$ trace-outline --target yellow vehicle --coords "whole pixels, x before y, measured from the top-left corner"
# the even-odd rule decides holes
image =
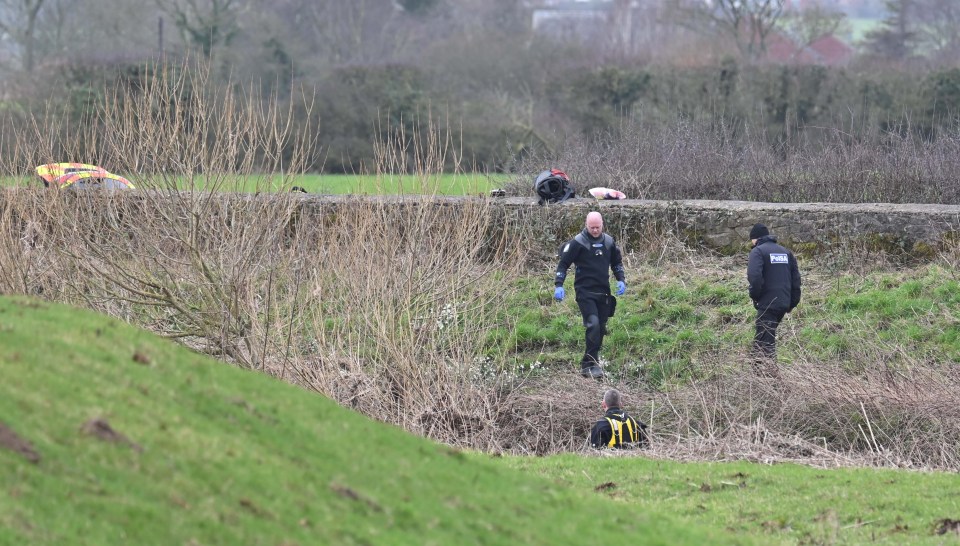
[[[95,188],[112,189],[134,189],[135,187],[129,180],[123,177],[109,172],[105,169],[96,165],[80,163],[52,163],[36,166],[36,172],[46,186],[53,186],[61,189],[71,187],[77,189]]]

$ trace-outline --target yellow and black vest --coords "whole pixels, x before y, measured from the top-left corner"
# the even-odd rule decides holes
[[[610,425],[612,431],[610,440],[606,446],[614,448],[624,447],[624,444],[638,445],[641,441],[643,432],[639,424],[631,417],[621,414],[626,418],[622,420],[606,416],[604,417]]]

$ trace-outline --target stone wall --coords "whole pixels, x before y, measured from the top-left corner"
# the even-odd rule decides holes
[[[574,235],[582,228],[585,216],[592,209],[603,213],[607,231],[628,246],[633,238],[664,235],[678,238],[691,247],[706,247],[725,254],[741,253],[745,249],[751,225],[762,221],[778,239],[799,254],[811,255],[829,253],[855,245],[868,250],[920,259],[934,258],[945,245],[960,242],[960,205],[797,203],[773,203],[696,200],[672,201],[635,200],[607,201],[579,198],[560,204],[541,206],[532,198],[511,197],[507,198],[388,196],[372,197],[283,194],[286,198],[296,199],[297,218],[325,225],[341,215],[357,214],[362,207],[389,207],[392,214],[400,214],[404,207],[456,207],[491,205],[491,233],[478,233],[478,239],[502,240],[503,230],[510,236],[533,237],[533,246],[552,256],[560,244]],[[110,211],[120,207],[132,207],[130,213],[135,214],[143,206],[163,207],[163,201],[174,196],[138,191],[103,197],[111,201]],[[235,203],[248,203],[252,200],[277,198],[271,195],[207,194],[196,199],[218,199],[217,207],[203,207],[209,212],[218,210],[224,215]],[[28,203],[31,199],[12,199],[18,190],[8,189],[0,194],[0,199]],[[286,199],[276,201],[285,208],[292,204]],[[89,206],[86,211],[100,210],[100,206]],[[42,214],[31,214],[31,220],[42,218]],[[178,201],[192,198],[179,193]]]
[[[545,209],[565,209],[565,215],[573,216],[568,221],[574,224],[590,210],[601,210],[611,232],[629,236],[641,226],[651,224],[659,231],[672,233],[692,245],[702,245],[725,253],[739,251],[748,240],[749,231],[754,223],[762,222],[783,242],[804,253],[819,253],[841,244],[860,244],[871,250],[914,255],[919,258],[928,257],[944,243],[955,241],[960,230],[960,205],[799,203],[795,204],[697,200],[675,201],[651,201],[629,200],[614,202],[583,201],[545,207]]]
[[[554,248],[582,228],[585,215],[592,210],[599,210],[604,216],[607,231],[622,240],[659,233],[676,235],[688,245],[707,247],[723,253],[742,252],[747,244],[749,231],[754,223],[761,222],[768,226],[772,234],[799,253],[808,255],[829,252],[842,245],[859,245],[868,250],[923,259],[934,257],[943,244],[956,241],[960,232],[960,206],[911,204],[773,203],[699,200],[667,201],[638,200],[602,201],[579,198],[560,204],[541,206],[529,198],[497,198],[490,201],[503,215],[503,224],[534,234],[546,245]],[[305,196],[306,206],[350,206],[357,198]],[[433,198],[439,206],[457,206],[463,198]],[[393,197],[384,201],[400,206],[421,201],[409,198]]]

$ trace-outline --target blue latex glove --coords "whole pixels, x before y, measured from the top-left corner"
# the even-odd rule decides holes
[[[565,295],[565,291],[563,287],[556,287],[555,290],[554,294],[554,298],[558,301],[562,301],[564,299]]]
[[[626,290],[626,285],[624,281],[617,281],[617,285],[616,296],[620,296],[624,294]]]

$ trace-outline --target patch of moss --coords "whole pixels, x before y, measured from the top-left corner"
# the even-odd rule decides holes
[[[826,249],[824,243],[813,241],[805,241],[803,242],[789,242],[785,243],[794,253],[796,255],[802,257],[808,257],[820,254]]]
[[[936,245],[932,245],[925,241],[916,241],[912,246],[909,253],[914,259],[923,260],[930,260],[936,258],[939,252],[939,251]]]
[[[868,233],[860,238],[866,250],[874,252],[878,252],[890,254],[901,254],[905,252],[906,248],[906,243],[902,238],[890,234],[876,233]]]

